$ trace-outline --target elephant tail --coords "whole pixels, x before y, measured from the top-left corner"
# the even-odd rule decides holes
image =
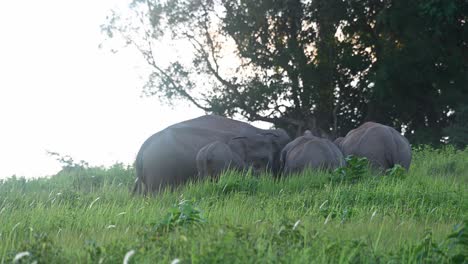
[[[134,195],[143,193],[142,192],[143,186],[143,182],[142,180],[144,176],[143,175],[143,169],[142,158],[141,156],[142,150],[140,150],[135,161],[136,178],[134,186],[132,193]]]

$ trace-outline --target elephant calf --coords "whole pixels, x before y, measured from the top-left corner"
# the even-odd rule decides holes
[[[286,145],[281,154],[281,163],[283,168],[283,172],[287,174],[301,171],[308,167],[313,168],[334,169],[344,165],[345,161],[343,155],[337,146],[332,142],[326,139],[313,136],[310,131],[307,130],[303,136],[297,138],[293,141]]]
[[[391,168],[395,165],[398,164],[407,169],[409,169],[412,157],[411,148],[408,140],[397,131],[394,128],[377,123],[371,122],[366,122],[359,127],[350,131],[338,144],[345,156],[353,155],[367,158],[373,168],[379,168],[385,170]]]
[[[233,151],[227,144],[219,141],[214,141],[200,149],[196,157],[196,164],[198,172],[198,178],[202,178],[207,177],[217,178],[222,172],[230,168],[242,170],[245,166],[243,161],[238,154]]]

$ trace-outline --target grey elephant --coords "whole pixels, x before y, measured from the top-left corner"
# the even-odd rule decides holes
[[[222,172],[228,169],[242,170],[247,167],[244,162],[239,155],[239,154],[233,151],[228,144],[218,141],[214,141],[203,147],[199,151],[196,157],[196,162],[198,173],[198,178],[201,179],[207,177],[213,178],[217,178]]]
[[[373,168],[386,170],[398,164],[408,170],[410,166],[412,158],[411,146],[406,138],[393,128],[388,126],[373,122],[366,122],[357,128],[350,131],[346,136],[339,144],[344,156],[353,155],[367,158]]]
[[[135,165],[137,178],[133,192],[144,193],[154,193],[166,187],[173,187],[184,183],[191,179],[195,179],[197,174],[196,156],[201,148],[212,142],[217,141],[226,143],[235,137],[242,136],[243,138],[237,147],[247,149],[257,148],[255,152],[249,153],[242,158],[249,164],[260,163],[259,160],[272,159],[267,162],[274,174],[279,172],[279,156],[282,147],[291,140],[283,129],[269,130],[259,129],[247,123],[215,115],[207,115],[178,123],[168,127],[148,138],[142,145],[136,157]],[[264,144],[256,144],[260,138]]]
[[[339,137],[337,138],[332,142],[341,149],[341,147],[340,147],[342,140],[343,142],[344,137]]]
[[[284,174],[299,172],[307,168],[327,169],[330,170],[344,165],[345,161],[343,155],[337,146],[332,142],[330,140],[313,136],[311,132],[307,130],[303,136],[297,138],[285,146],[281,153],[281,162]]]
[[[258,175],[258,174],[267,170],[276,174],[280,172],[280,153],[285,144],[280,142],[284,142],[279,135],[269,132],[264,132],[253,135],[236,137],[230,140],[228,144],[234,153],[238,154],[242,161],[243,161],[246,168],[252,169],[253,173]]]

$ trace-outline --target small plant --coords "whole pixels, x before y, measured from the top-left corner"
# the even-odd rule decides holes
[[[125,253],[129,253],[128,249],[129,245],[120,241],[114,241],[110,243],[104,244],[104,245],[97,242],[93,239],[85,240],[85,247],[88,257],[88,263],[116,263],[120,262],[121,264],[122,259],[125,255]],[[127,261],[123,263],[128,263],[128,256]]]
[[[338,178],[338,180],[345,181],[354,182],[362,179],[367,171],[368,166],[368,162],[367,158],[350,155],[350,156],[346,157],[346,165],[338,168],[334,171],[332,180]]]
[[[169,213],[154,227],[157,232],[164,231],[168,231],[172,230],[176,227],[183,226],[195,223],[202,223],[207,221],[202,218],[200,210],[194,207],[191,201],[183,200],[177,205],[170,209]]]
[[[458,225],[454,227],[454,232],[448,236],[449,244],[449,250],[455,253],[450,256],[452,263],[468,263],[468,234],[466,231],[466,227],[468,224],[468,219],[465,219],[463,224]]]
[[[441,260],[441,258],[445,256],[444,253],[439,246],[439,245],[434,242],[432,235],[432,231],[430,230],[426,230],[425,235],[420,244],[416,246],[415,251],[418,262],[419,263],[437,262],[437,261]]]
[[[289,244],[297,244],[302,246],[304,242],[304,237],[300,230],[301,229],[301,223],[299,219],[295,222],[288,220],[282,220],[281,223],[280,227],[273,240],[280,244],[284,243]]]
[[[59,263],[61,258],[62,251],[60,246],[56,245],[52,239],[45,233],[35,233],[30,240],[24,241],[19,248],[20,248],[22,252],[18,254],[9,254],[14,257],[13,260],[16,259],[15,263]],[[18,256],[19,254],[23,254],[22,256]]]
[[[387,175],[393,178],[398,179],[403,179],[406,177],[407,173],[406,169],[401,166],[402,165],[396,164],[395,166],[391,168],[386,170],[386,175]]]
[[[102,262],[103,256],[105,253],[105,249],[96,242],[97,241],[91,240],[86,240],[85,243],[85,247],[88,254],[89,259],[87,259],[91,262],[98,263]]]

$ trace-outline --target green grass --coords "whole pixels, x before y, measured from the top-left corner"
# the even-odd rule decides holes
[[[21,259],[22,263],[110,263],[121,263],[126,253],[135,249],[129,263],[170,263],[176,258],[182,263],[466,263],[468,243],[465,227],[468,216],[468,149],[459,152],[451,148],[436,150],[426,147],[414,150],[413,163],[409,173],[400,177],[381,176],[377,177],[368,171],[350,181],[343,180],[343,175],[323,172],[308,172],[279,180],[263,174],[260,178],[228,172],[217,182],[190,183],[173,191],[167,191],[154,197],[131,197],[130,192],[135,175],[132,168],[117,164],[110,169],[70,167],[52,177],[26,181],[20,178],[11,178],[0,182],[0,263],[10,263],[18,253],[26,251],[31,254]]]

